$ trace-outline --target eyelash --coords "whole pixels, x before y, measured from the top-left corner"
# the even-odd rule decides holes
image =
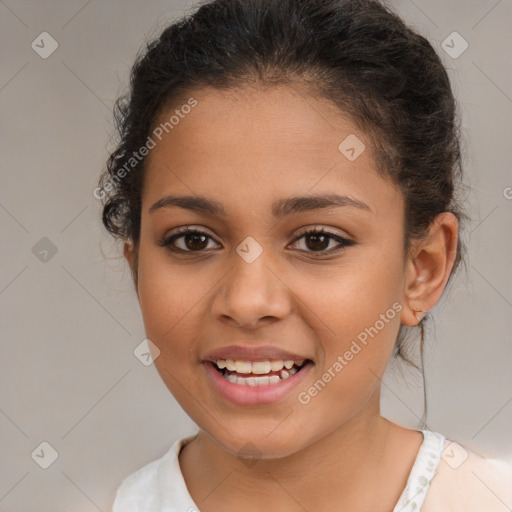
[[[309,235],[324,235],[333,240],[337,241],[341,247],[335,250],[329,249],[331,250],[313,251],[301,250],[301,252],[305,252],[314,255],[324,256],[343,251],[347,247],[355,245],[354,241],[345,238],[337,234],[329,232],[322,228],[314,228],[302,232],[291,244],[295,243],[302,238]],[[162,239],[158,244],[173,252],[182,253],[195,253],[199,254],[204,252],[206,250],[191,251],[193,250],[184,250],[171,245],[178,239],[191,234],[205,235],[213,240],[213,239],[207,232],[192,228],[186,227],[178,229],[178,232]]]

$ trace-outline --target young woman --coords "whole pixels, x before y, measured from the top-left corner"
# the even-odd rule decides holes
[[[117,117],[121,138],[96,191],[104,200],[103,222],[110,232],[124,241],[124,253],[130,265],[154,362],[167,387],[198,427],[198,434],[177,441],[165,455],[125,479],[117,492],[113,512],[153,511],[322,511],[341,510],[382,512],[501,511],[512,506],[509,463],[486,459],[433,431],[408,429],[380,415],[381,379],[391,357],[406,357],[404,330],[421,324],[442,295],[463,257],[458,227],[464,216],[456,195],[461,173],[456,108],[446,71],[431,45],[379,2],[368,0],[213,0],[164,30],[133,66],[130,94],[118,102]]]

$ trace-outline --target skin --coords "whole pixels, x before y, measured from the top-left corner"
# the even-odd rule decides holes
[[[288,85],[264,89],[242,89],[227,93],[207,88],[193,91],[198,105],[150,151],[142,196],[141,240],[136,248],[128,239],[123,250],[133,273],[147,336],[161,351],[154,364],[168,388],[200,429],[198,436],[181,451],[179,461],[190,494],[202,512],[218,510],[331,510],[334,502],[338,510],[392,510],[402,491],[423,438],[421,433],[392,423],[380,415],[381,378],[390,359],[400,325],[417,325],[416,310],[429,311],[440,298],[452,269],[457,247],[458,220],[449,212],[438,215],[425,239],[414,243],[406,260],[403,253],[404,200],[400,190],[378,175],[370,141],[350,119],[326,100],[307,95]],[[238,407],[218,395],[208,383],[201,358],[210,350],[237,343],[252,347],[268,343],[305,356],[315,362],[304,383],[275,405]],[[298,392],[308,390],[366,328],[372,325],[397,302],[403,307],[306,406],[297,400]],[[280,198],[322,193],[345,194],[367,204],[371,211],[345,206],[300,212],[277,220],[272,216],[271,203]],[[206,231],[212,237],[203,252],[174,253],[158,244],[158,240],[187,224]],[[149,207],[166,194],[204,196],[222,203],[227,215],[222,217],[173,206],[149,213]],[[318,226],[356,243],[322,257],[307,236],[295,241],[301,228]],[[236,247],[249,235],[264,249],[261,255],[250,265],[237,254]],[[367,147],[352,163],[337,148],[349,134],[355,134]],[[168,119],[175,108],[164,111],[157,123]],[[340,245],[332,238],[324,253]],[[184,237],[174,243],[187,249]],[[259,454],[254,460],[242,458],[255,452]]]

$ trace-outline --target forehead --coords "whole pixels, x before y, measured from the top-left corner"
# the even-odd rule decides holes
[[[234,154],[250,150],[251,155],[272,158],[270,151],[274,148],[282,151],[294,148],[294,154],[287,154],[290,160],[296,154],[310,154],[315,160],[322,159],[331,160],[339,157],[338,146],[340,136],[358,133],[360,138],[366,138],[345,115],[328,100],[307,94],[304,90],[294,86],[267,86],[255,89],[248,87],[230,90],[220,90],[209,88],[196,90],[174,102],[172,107],[163,110],[154,126],[163,126],[172,116],[177,124],[161,135],[172,145],[173,141],[185,149],[193,147],[197,150],[211,151],[218,147],[230,147]],[[183,114],[177,118],[176,114],[181,110],[185,111],[185,106],[191,97],[198,103],[188,114]],[[367,146],[367,153],[371,153],[372,148]]]
[[[154,126],[168,128],[161,130],[161,140],[155,139],[156,145],[149,153],[146,168],[143,202],[145,210],[165,193],[177,192],[222,198],[228,201],[236,196],[254,204],[286,196],[303,195],[307,192],[335,192],[347,194],[374,205],[376,212],[397,203],[398,191],[378,174],[372,146],[366,134],[361,132],[352,121],[329,101],[308,95],[291,86],[275,86],[262,89],[242,89],[224,91],[208,88],[194,91],[161,112]],[[191,97],[197,102],[193,108],[184,108]],[[174,116],[172,127],[168,121]]]

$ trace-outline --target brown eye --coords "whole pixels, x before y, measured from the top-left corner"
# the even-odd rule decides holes
[[[329,245],[331,238],[324,234],[312,233],[305,236],[306,241],[307,239],[306,245],[310,250],[319,251],[326,250]]]
[[[185,245],[188,249],[193,250],[200,250],[205,248],[208,244],[208,237],[202,234],[192,233],[194,234],[184,235],[183,237]]]
[[[328,255],[332,253],[341,251],[347,247],[356,244],[351,240],[349,240],[337,234],[325,231],[324,229],[312,229],[301,234],[294,242],[295,243],[303,239],[305,248],[300,248],[298,249],[304,252],[317,253]],[[329,247],[332,242],[338,242],[335,245],[328,250]]]
[[[168,248],[169,250],[177,252],[201,252],[208,248],[209,241],[214,239],[205,232],[194,229],[185,228],[178,233],[167,237],[159,243],[160,245]]]

